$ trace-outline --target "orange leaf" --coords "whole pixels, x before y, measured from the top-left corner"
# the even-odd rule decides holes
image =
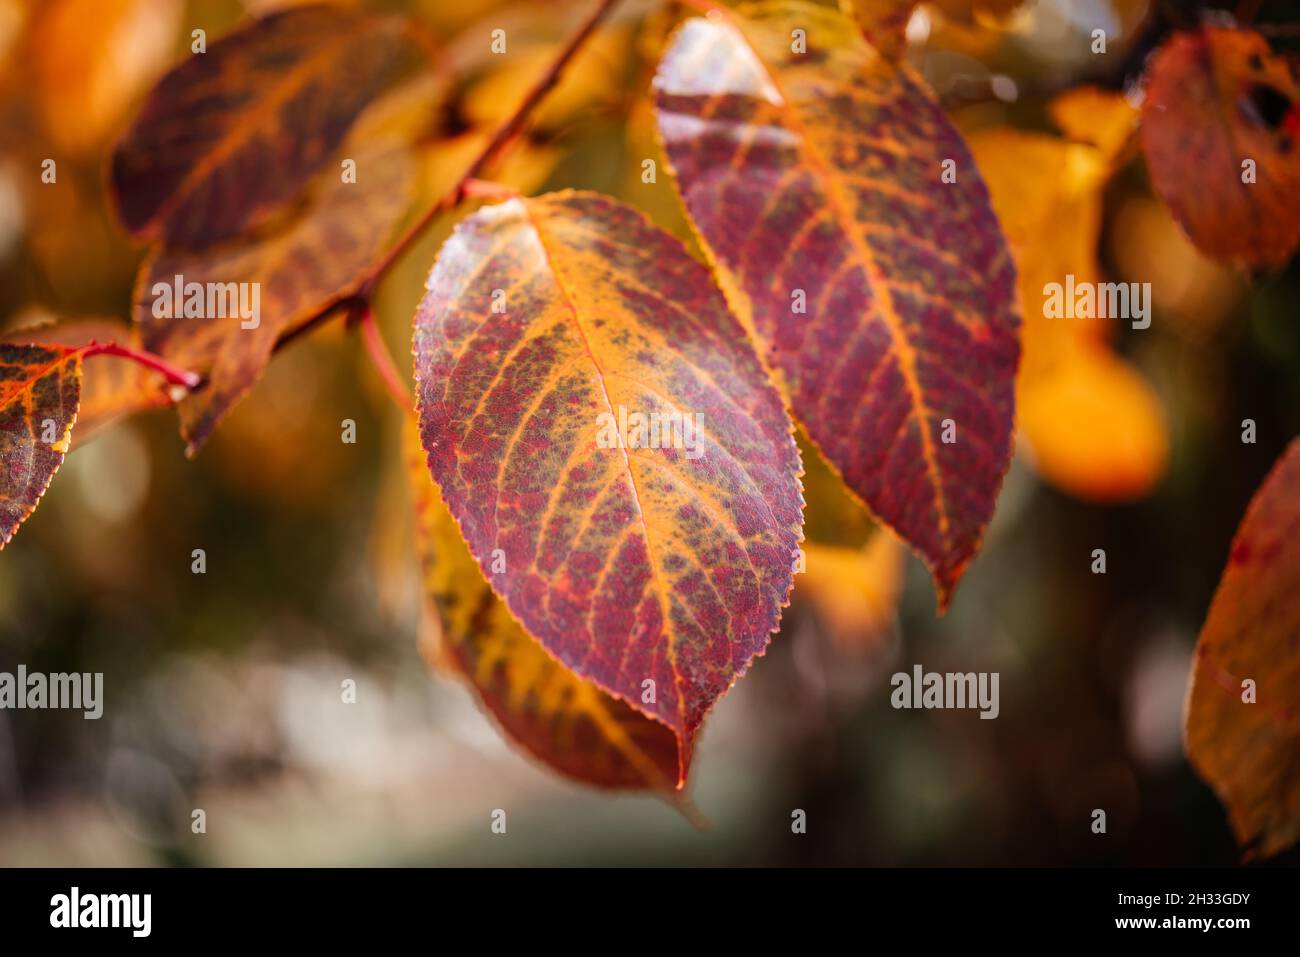
[[[1300,243],[1300,82],[1282,57],[1274,56],[1264,38],[1249,30],[1208,27],[1174,36],[1157,51],[1150,67],[1142,116],[1142,141],[1153,185],[1195,244],[1211,257],[1254,267],[1282,266]]]
[[[890,532],[881,529],[860,549],[808,543],[804,545],[806,568],[796,583],[796,596],[810,599],[832,641],[842,649],[863,651],[877,647],[886,634],[895,616],[904,581],[904,561],[906,552]]]
[[[179,0],[51,0],[43,4],[31,4],[37,15],[32,26],[29,55],[35,102],[39,105],[49,136],[60,149],[83,154],[94,150],[112,133],[135,98],[170,62],[184,6]]]
[[[436,614],[439,658],[462,676],[506,732],[536,758],[561,772],[586,783],[609,788],[645,788],[673,793],[678,783],[677,745],[672,731],[583,680],[549,655],[514,619],[483,576],[430,477],[414,426],[408,430],[405,450],[416,509],[426,591]]]
[[[81,353],[73,348],[0,344],[0,549],[9,542],[19,525],[32,513],[64,458],[77,414],[82,372]]]
[[[678,242],[629,208],[596,194],[567,192],[486,207],[461,223],[441,251],[416,318],[415,349],[421,434],[431,470],[483,571],[527,630],[565,666],[673,730],[679,739],[680,782],[685,779],[695,733],[710,707],[765,649],[787,601],[802,520],[799,459],[788,415],[709,276]]]
[[[1001,128],[982,130],[972,135],[971,144],[989,186],[995,208],[1017,258],[1023,315],[1023,357],[1017,384],[1019,427],[1028,443],[1031,461],[1041,478],[1079,499],[1100,502],[1127,501],[1147,495],[1163,476],[1168,456],[1168,436],[1162,404],[1151,386],[1131,363],[1113,354],[1108,343],[1115,319],[1052,319],[1044,315],[1044,288],[1072,276],[1077,283],[1098,284],[1103,278],[1097,254],[1102,214],[1102,193],[1122,150],[1126,105],[1120,97],[1096,92],[1055,100],[1052,111],[1064,128],[1078,136],[1077,111],[1089,103],[1099,121],[1091,132],[1104,146],[1068,142],[1055,136]]]
[[[1128,502],[1148,494],[1163,476],[1168,460],[1168,438],[1162,405],[1151,386],[1129,362],[1110,353],[1105,346],[1079,345],[1064,351],[1052,374],[1023,390],[1020,402],[1020,425],[1028,442],[1035,468],[1043,478],[1075,497],[1092,502]]]
[[[882,61],[839,11],[804,3],[760,4],[684,23],[655,79],[660,131],[687,211],[709,252],[732,307],[760,340],[767,363],[779,373],[796,415],[857,496],[919,552],[934,573],[941,610],[980,543],[1010,458],[1018,324],[1013,265],[974,162],[932,95],[909,69]],[[806,52],[791,38],[806,31]],[[957,181],[942,181],[946,165]]]
[[[1112,166],[1123,153],[1138,129],[1139,112],[1125,97],[1093,86],[1080,86],[1060,94],[1048,106],[1053,121],[1068,139],[1094,145],[1100,152],[1100,157],[1107,166]]]
[[[212,43],[207,52],[191,56],[159,80],[134,123],[114,150],[111,175],[121,219],[136,237],[160,238],[172,245],[195,247],[229,239],[259,224],[300,192],[305,181],[329,159],[368,104],[405,75],[426,64],[425,50],[404,18],[372,15],[325,4],[278,11]]]
[[[1189,760],[1227,806],[1236,838],[1252,855],[1271,856],[1300,840],[1300,642],[1300,443],[1294,440],[1255,494],[1234,539],[1229,558],[1198,641],[1187,706],[1186,743]]]

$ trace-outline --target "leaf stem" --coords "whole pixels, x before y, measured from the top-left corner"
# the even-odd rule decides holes
[[[101,343],[93,341],[80,350],[84,359],[99,355],[108,355],[129,359],[150,370],[161,374],[170,384],[182,386],[188,390],[193,390],[201,383],[202,377],[196,373],[181,369],[172,365],[160,356],[145,350],[113,342]]]
[[[359,306],[359,327],[369,358],[397,405],[407,415],[412,414],[414,409],[413,399],[393,361],[376,323],[373,310],[369,305]]]

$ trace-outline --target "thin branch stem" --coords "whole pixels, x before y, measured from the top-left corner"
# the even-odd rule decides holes
[[[192,390],[198,386],[202,380],[201,375],[173,366],[161,357],[145,350],[119,344],[114,342],[100,343],[93,341],[80,350],[84,358],[100,355],[108,355],[129,359],[150,370],[161,374],[170,384],[182,386],[188,390]]]
[[[359,327],[370,360],[399,408],[406,414],[412,414],[414,407],[413,399],[393,361],[376,323],[373,310],[368,305],[360,309]]]
[[[332,302],[277,343],[276,351],[327,319],[344,307],[355,309],[357,303],[368,303],[378,282],[403,256],[438,217],[459,205],[466,196],[467,184],[479,179],[484,170],[495,160],[521,131],[534,110],[562,77],[565,70],[591,35],[612,10],[619,0],[601,0],[576,30],[547,71],[528,92],[510,117],[500,124],[491,138],[461,177],[447,192],[408,227],[396,242],[368,271],[355,293]]]

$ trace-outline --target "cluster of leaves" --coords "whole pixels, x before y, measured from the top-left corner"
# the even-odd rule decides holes
[[[193,455],[284,344],[335,314],[366,324],[375,286],[437,214],[483,199],[441,248],[414,319],[415,390],[406,442],[440,662],[464,676],[510,736],[555,768],[593,784],[674,792],[685,786],[695,739],[709,710],[767,647],[805,560],[811,583],[897,568],[894,538],[879,534],[864,551],[802,550],[804,490],[796,424],[845,488],[929,565],[942,611],[981,543],[1010,459],[1017,417],[1043,474],[1089,499],[1125,498],[1149,489],[1166,455],[1158,406],[1136,372],[1110,350],[1102,323],[1056,325],[1041,318],[1041,289],[1067,272],[1092,280],[1101,188],[1140,145],[1154,185],[1197,248],[1247,270],[1284,264],[1300,243],[1300,89],[1294,70],[1249,29],[1211,24],[1170,36],[1149,61],[1140,111],[1116,94],[1076,89],[1051,105],[1062,137],[1000,129],[963,135],[900,51],[913,3],[855,0],[842,10],[798,0],[702,8],[674,29],[649,91],[661,149],[704,260],[640,212],[598,193],[567,191],[531,197],[476,179],[512,138],[613,4],[605,0],[522,94],[522,104],[472,145],[453,188],[430,206],[420,186],[453,145],[433,137],[450,60],[410,19],[330,6],[298,6],[253,21],[184,61],[159,80],[113,153],[110,173],[121,223],[150,248],[137,277],[132,342],[107,344],[90,328],[56,327],[0,345],[0,537],[6,543],[37,502],[66,453],[78,409],[97,420],[174,399]],[[1295,841],[1300,825],[1294,706],[1300,699],[1300,654],[1270,669],[1297,623],[1263,614],[1293,594],[1300,453],[1294,446],[1248,514],[1201,642],[1188,722],[1192,758],[1231,806],[1239,837],[1270,852]],[[259,285],[262,321],[156,315],[150,291],[180,275],[186,282]],[[602,446],[598,418],[621,410],[702,417],[701,451]],[[1125,434],[1087,441],[1098,394],[1126,401]],[[1219,686],[1268,672],[1270,709],[1236,709]],[[83,380],[83,359],[108,352],[138,359],[134,374]],[[948,4],[950,16],[1002,16],[1016,3]],[[1051,224],[1069,216],[1086,224],[1070,242],[1052,243]],[[883,600],[859,594],[849,616]]]

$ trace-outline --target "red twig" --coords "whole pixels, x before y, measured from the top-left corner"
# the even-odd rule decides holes
[[[415,411],[412,396],[404,384],[403,379],[396,367],[379,331],[372,309],[367,305],[360,308],[359,327],[371,361],[398,406],[408,415]]]
[[[108,355],[126,358],[162,375],[170,384],[179,385],[191,390],[198,386],[202,380],[201,376],[195,373],[177,368],[156,354],[140,349],[112,342],[100,343],[93,341],[81,349],[83,359],[99,355]]]

